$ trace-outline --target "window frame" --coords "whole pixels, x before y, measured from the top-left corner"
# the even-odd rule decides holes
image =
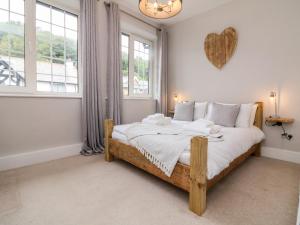
[[[121,33],[120,35],[122,38],[122,34],[127,35],[129,38],[128,56],[129,62],[128,61],[129,66],[128,71],[129,71],[128,76],[128,95],[123,95],[123,99],[153,99],[153,91],[154,69],[154,47],[155,45],[153,41],[144,37],[132,33],[121,29]],[[149,45],[150,46],[149,57],[150,62],[149,65],[149,77],[148,94],[134,94],[134,41],[138,41]],[[122,72],[120,75],[121,77],[121,81],[123,82]],[[120,59],[122,64],[122,57]],[[121,56],[122,56],[122,52],[121,51]],[[120,43],[121,49],[122,47]]]
[[[24,7],[24,14],[25,18],[24,21],[25,27],[24,31],[25,39],[24,41],[25,45],[25,57],[24,61],[25,73],[25,87],[11,86],[0,86],[0,96],[32,97],[51,97],[74,98],[82,98],[82,77],[80,67],[81,69],[81,59],[80,36],[80,16],[79,12],[73,9],[69,9],[65,6],[48,1],[44,0],[25,0]],[[62,92],[49,92],[37,91],[37,87],[36,52],[36,4],[39,2],[43,4],[47,4],[73,14],[78,17],[77,29],[78,35],[78,72],[78,92],[74,93]]]

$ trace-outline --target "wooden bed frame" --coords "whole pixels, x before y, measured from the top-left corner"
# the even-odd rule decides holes
[[[188,192],[189,192],[189,209],[198,215],[202,215],[206,208],[206,191],[213,186],[230,172],[238,166],[251,155],[260,156],[260,143],[252,146],[249,150],[231,162],[229,166],[213,178],[209,180],[206,178],[207,170],[207,150],[208,142],[207,138],[199,136],[193,137],[191,141],[191,149],[190,166],[178,162],[176,165],[171,177],[166,176],[164,173],[148,160],[134,147],[121,142],[112,138],[113,128],[114,124],[112,120],[105,120],[105,160],[109,162],[116,158],[126,161],[135,166],[145,171]],[[263,102],[257,102],[258,106],[255,118],[254,125],[261,129],[262,129],[263,114]]]

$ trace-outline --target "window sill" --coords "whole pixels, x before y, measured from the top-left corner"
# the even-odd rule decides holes
[[[122,100],[148,100],[153,101],[156,100],[152,97],[139,97],[129,96],[125,96],[127,97],[123,97]]]
[[[81,99],[82,97],[82,95],[78,94],[65,94],[43,93],[0,93],[0,97],[7,97],[24,98],[60,98]]]

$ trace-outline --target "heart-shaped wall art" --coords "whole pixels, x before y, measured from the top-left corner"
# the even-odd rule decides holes
[[[205,49],[206,55],[209,61],[215,66],[220,69],[229,61],[233,54],[235,50],[237,43],[237,34],[234,28],[230,27],[224,30],[221,34],[212,33],[207,35],[206,39],[205,40]]]

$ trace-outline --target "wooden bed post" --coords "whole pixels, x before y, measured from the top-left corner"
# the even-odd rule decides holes
[[[109,162],[111,162],[113,160],[113,156],[109,151],[109,139],[113,138],[112,137],[113,128],[114,124],[113,120],[109,119],[106,119],[105,122],[105,152],[105,160]]]
[[[263,126],[263,110],[264,106],[263,102],[256,102],[257,106],[258,106],[257,109],[255,117],[255,120],[254,125],[260,129],[262,130]],[[261,156],[261,144],[258,144],[254,153],[254,156],[259,157]]]
[[[206,176],[207,172],[207,152],[208,142],[207,138],[198,136],[191,139],[191,148],[190,171],[190,181],[189,204],[189,209],[198,215],[202,215],[206,208],[206,198],[207,180]]]

